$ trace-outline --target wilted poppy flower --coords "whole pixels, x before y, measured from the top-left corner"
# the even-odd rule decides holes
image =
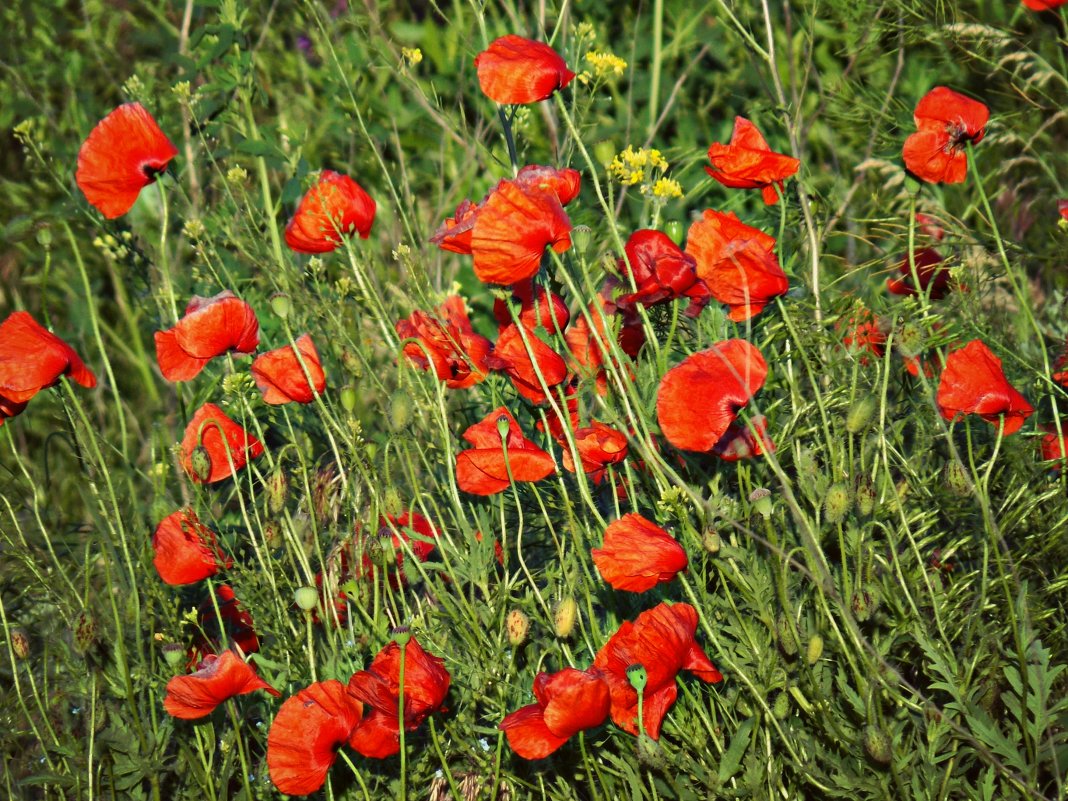
[[[503,405],[490,413],[481,421],[465,430],[463,438],[475,447],[458,453],[456,467],[456,477],[459,488],[474,495],[492,495],[510,487],[509,470],[514,481],[540,481],[555,470],[555,463],[549,454],[524,437],[519,425]]]
[[[1068,0],[1022,0],[1023,5],[1027,8],[1031,10],[1040,12],[1054,10],[1068,3]]]
[[[474,61],[480,86],[486,96],[500,104],[526,104],[548,99],[556,90],[566,87],[575,76],[561,56],[546,44],[514,35],[508,35],[497,39],[484,51],[478,54]]]
[[[536,165],[526,165],[519,170],[514,180],[517,185],[526,190],[535,190],[552,192],[564,207],[577,197],[581,189],[581,176],[578,171],[570,168],[558,169],[550,166]]]
[[[943,257],[934,248],[922,248],[914,251],[914,257],[916,276],[919,280],[920,290],[928,295],[933,300],[941,299],[949,292],[950,268],[943,266]],[[887,279],[887,289],[894,294],[910,296],[916,294],[912,265],[906,256],[898,268],[902,278]]]
[[[969,141],[976,145],[983,138],[990,111],[985,105],[940,85],[927,93],[919,102],[913,115],[918,131],[907,138],[904,144],[903,155],[906,169],[920,180],[931,183],[959,183],[965,180],[967,169],[966,145]]]
[[[617,464],[627,457],[628,449],[627,438],[623,433],[598,421],[591,421],[590,427],[574,429],[574,438],[583,470],[596,485],[603,479],[608,465]],[[575,472],[575,464],[565,437],[558,436],[562,451],[562,460],[565,468],[571,472]]]
[[[179,153],[174,145],[162,131],[150,113],[138,102],[121,105],[99,122],[82,145],[78,155],[76,182],[90,203],[109,219],[114,219],[126,213],[133,205],[142,189],[155,181],[157,175],[165,170],[170,162]]]
[[[162,580],[169,585],[178,586],[197,582],[216,574],[220,568],[229,568],[233,561],[219,550],[215,533],[201,523],[193,509],[175,511],[159,523],[152,537],[152,544],[155,554],[153,562]]]
[[[262,354],[255,359],[251,366],[251,371],[258,387],[263,394],[264,403],[277,405],[293,402],[308,404],[312,402],[317,394],[321,394],[326,386],[325,375],[315,345],[307,333],[298,338],[294,344],[300,355],[299,360],[292,344]]]
[[[732,422],[725,433],[712,449],[713,454],[726,461],[737,461],[775,452],[776,448],[767,433],[767,418],[762,415],[756,415],[750,418],[749,425],[739,420]]]
[[[580,731],[602,725],[608,717],[610,706],[610,696],[608,686],[602,678],[594,672],[567,668],[554,674],[540,673],[536,676],[533,687],[536,702],[521,708],[505,717],[498,728],[504,732],[512,749],[521,757],[532,760],[545,758],[560,748],[572,736]]]
[[[680,297],[688,297],[693,300],[686,314],[693,317],[703,309],[709,298],[709,292],[703,281],[697,277],[695,257],[681,250],[664,232],[648,229],[642,229],[632,233],[625,246],[626,259],[618,260],[618,269],[623,276],[632,276],[637,291],[621,295],[614,303],[625,312],[632,310],[635,304],[651,306],[670,301]],[[624,286],[630,285],[624,280]]]
[[[1053,424],[1045,424],[1039,427],[1045,434],[1040,441],[1040,448],[1042,461],[1059,461],[1064,459],[1066,451],[1065,443],[1068,438],[1068,422],[1062,421],[1061,432],[1058,436],[1057,426]],[[1054,465],[1055,469],[1059,470],[1061,465]]]
[[[540,286],[535,287],[532,278],[512,285],[512,300],[520,305],[518,320],[529,332],[541,327],[550,333],[564,332],[570,319],[570,314],[566,303],[562,297]],[[493,312],[500,332],[513,323],[512,315],[507,302],[499,297],[494,300]]]
[[[1003,420],[1003,434],[1007,436],[1017,432],[1034,410],[1024,397],[1008,382],[1002,370],[1001,362],[981,340],[973,340],[963,347],[949,353],[937,392],[936,398],[940,413],[948,421],[961,414],[976,414],[988,422],[999,426]]]
[[[197,671],[189,675],[175,676],[168,681],[163,705],[166,711],[174,717],[189,720],[197,719],[210,715],[218,705],[233,697],[263,689],[277,697],[282,694],[259,677],[253,668],[243,659],[232,651],[228,650],[217,656],[213,654],[205,657]]]
[[[186,428],[181,445],[181,463],[187,474],[195,483],[214,483],[230,477],[243,468],[249,460],[259,457],[264,451],[262,443],[230,418],[216,404],[206,403],[197,410]]]
[[[436,316],[420,311],[413,312],[407,319],[398,321],[394,327],[402,339],[419,339],[419,344],[409,342],[404,345],[403,352],[412,363],[424,370],[433,368],[435,375],[453,389],[467,388],[482,381],[488,373],[486,358],[492,348],[490,341],[474,331],[462,298],[451,294],[438,309]]]
[[[96,386],[96,377],[85,365],[70,346],[38,324],[28,312],[18,311],[10,314],[0,325],[0,424],[23,411],[27,403],[41,390],[55,385],[64,374],[85,388]]]
[[[712,166],[704,168],[714,179],[726,187],[747,189],[760,188],[766,205],[775,205],[778,201],[777,185],[781,192],[783,180],[798,172],[800,162],[795,158],[771,151],[765,139],[749,120],[739,116],[735,120],[730,144],[713,143],[707,152]]]
[[[785,293],[789,287],[789,283],[779,264],[775,251],[776,238],[741,222],[733,212],[725,214],[707,209],[700,220],[692,224],[688,233],[686,251],[696,259],[696,271],[714,298],[730,307],[728,318],[736,322],[744,321],[759,313],[774,298]]]
[[[367,713],[349,739],[350,746],[364,756],[371,758],[385,758],[399,752],[399,711],[401,646],[395,641],[390,643],[376,656],[367,670],[356,672],[349,680],[348,691],[351,696],[365,705]],[[431,713],[441,710],[450,686],[450,675],[445,668],[443,659],[425,652],[413,634],[403,647],[404,669],[404,723],[406,731],[415,731]]]
[[[193,645],[191,665],[194,665],[207,654],[215,652],[224,642],[231,646],[236,646],[245,654],[259,652],[259,642],[251,615],[237,598],[232,588],[227,585],[219,585],[214,592],[214,598],[210,595],[198,606],[198,622],[197,635]],[[216,602],[218,606],[218,616],[216,612]]]
[[[643,695],[643,722],[646,733],[654,739],[658,739],[663,718],[677,698],[676,676],[681,669],[686,669],[705,682],[717,684],[723,677],[696,642],[694,637],[698,620],[697,612],[692,606],[682,603],[670,605],[663,602],[652,609],[640,614],[634,622],[625,621],[597,654],[593,664],[609,686],[611,698],[611,717],[616,724],[631,734],[638,734],[637,711],[638,696],[627,677],[627,667],[638,664],[646,670],[647,680]]]
[[[170,381],[188,381],[198,375],[210,360],[231,350],[242,353],[252,353],[259,344],[259,325],[252,307],[227,290],[209,298],[194,296],[189,303],[181,320],[172,329],[155,332],[157,360],[164,378]]]
[[[321,788],[340,748],[347,743],[363,712],[363,705],[349,694],[345,685],[335,679],[313,684],[287,699],[278,710],[268,732],[266,757],[270,778],[280,792],[290,795],[307,795]]]
[[[591,550],[593,560],[598,570],[609,585],[616,589],[643,593],[661,583],[669,582],[689,564],[685,550],[669,533],[639,514],[629,513],[611,523],[605,531],[602,547]]]
[[[509,376],[520,395],[535,404],[546,402],[547,398],[541,378],[549,389],[563,382],[567,376],[567,367],[562,357],[540,339],[533,331],[521,330],[519,325],[511,324],[501,332],[493,352],[487,356],[485,362],[491,369],[503,371]]]
[[[285,239],[289,247],[296,252],[313,254],[334,251],[341,243],[341,237],[355,231],[363,239],[368,238],[376,213],[376,202],[349,176],[325,169],[320,173],[317,183],[303,196],[293,217],[285,229]]]
[[[717,344],[706,350],[693,354],[667,372],[661,381],[657,396],[657,413],[661,431],[671,444],[683,450],[703,452],[712,450],[727,431],[740,409],[746,405],[757,390],[762,387],[767,374],[767,364],[757,348],[745,340],[734,339]]]

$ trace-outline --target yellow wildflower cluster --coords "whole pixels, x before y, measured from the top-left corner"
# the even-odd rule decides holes
[[[610,52],[606,51],[601,52],[595,51],[591,51],[586,54],[585,58],[586,62],[590,64],[596,77],[601,78],[607,77],[611,74],[617,77],[622,75],[628,65],[626,61]]]
[[[420,48],[410,48],[404,47],[402,50],[402,56],[408,66],[414,66],[420,63],[423,59],[423,55]]]
[[[592,42],[596,37],[596,33],[594,27],[591,23],[585,21],[579,23],[576,28],[575,33],[576,38],[580,40],[580,41],[588,38]]]
[[[609,176],[623,186],[640,186],[640,191],[662,202],[683,196],[682,188],[678,181],[664,176],[669,166],[658,149],[638,148],[628,145],[623,151],[617,154],[606,166]]]
[[[642,187],[642,192],[646,194],[650,194],[654,197],[661,200],[666,200],[683,197],[683,192],[681,186],[678,181],[668,178],[660,177],[651,186],[647,184]]]

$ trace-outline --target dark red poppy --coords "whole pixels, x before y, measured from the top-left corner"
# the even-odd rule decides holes
[[[734,339],[717,344],[706,350],[693,354],[665,374],[658,389],[657,412],[661,431],[671,444],[683,450],[705,452],[712,450],[724,435],[740,409],[745,406],[764,382],[767,374],[767,365],[759,350],[746,340]]]
[[[401,646],[395,641],[390,643],[376,656],[367,670],[356,672],[349,680],[348,693],[366,706],[367,713],[348,739],[350,746],[367,758],[385,758],[399,752],[399,715]],[[433,713],[442,709],[450,684],[450,674],[445,668],[443,659],[425,652],[413,634],[403,647],[404,671],[404,723],[406,731],[414,731]]]
[[[195,583],[216,574],[220,568],[229,568],[233,561],[221,551],[217,543],[215,533],[201,523],[193,509],[183,509],[170,514],[159,523],[152,537],[152,545],[155,552],[154,564],[161,578],[167,585],[178,586]]]
[[[285,229],[285,239],[289,247],[296,252],[313,254],[334,251],[341,243],[341,237],[356,232],[363,240],[368,238],[375,218],[376,202],[352,179],[346,175],[325,169],[320,173],[317,183],[303,196],[293,217]]]
[[[424,370],[433,368],[435,375],[453,389],[467,388],[482,381],[488,374],[486,359],[493,346],[487,338],[475,333],[461,297],[451,294],[438,309],[436,316],[420,311],[413,312],[407,319],[398,321],[395,325],[398,335],[404,339],[418,339],[419,343],[409,342],[404,345],[404,353],[412,363]]]
[[[456,467],[456,477],[459,488],[474,495],[492,495],[510,487],[509,472],[516,482],[533,482],[542,480],[555,470],[555,463],[549,454],[524,437],[519,425],[507,409],[502,406],[490,413],[481,421],[465,430],[463,438],[475,447],[458,453]]]
[[[578,171],[570,168],[558,169],[550,166],[536,165],[526,165],[519,170],[514,180],[516,184],[525,190],[549,191],[553,193],[562,205],[566,206],[577,197],[581,189],[581,176]]]
[[[713,143],[707,152],[712,165],[704,169],[717,181],[728,188],[761,189],[765,204],[774,205],[779,201],[776,186],[781,193],[784,179],[794,175],[799,169],[800,162],[795,158],[771,151],[765,139],[749,120],[739,116],[735,120],[730,144]]]
[[[904,143],[903,156],[906,169],[920,180],[931,183],[959,183],[965,180],[967,169],[966,143],[978,144],[983,138],[990,111],[985,105],[940,85],[927,93],[919,102],[913,115],[918,131],[909,136]]]
[[[667,532],[639,514],[629,513],[611,523],[605,531],[602,547],[591,550],[593,560],[602,577],[612,588],[634,592],[645,592],[659,584],[669,582],[688,565],[687,554],[680,544]]]
[[[701,219],[689,228],[686,251],[696,259],[696,271],[714,298],[730,307],[728,318],[736,322],[744,321],[759,313],[774,298],[785,293],[790,286],[775,253],[776,240],[771,236],[742,223],[733,212],[725,214],[712,210],[706,210]]]
[[[1068,0],[1022,0],[1023,5],[1030,10],[1042,12],[1054,10],[1063,6],[1068,2]]]
[[[80,147],[75,180],[89,202],[110,220],[123,215],[132,207],[142,189],[155,181],[157,175],[165,170],[170,162],[178,153],[177,149],[160,128],[150,113],[138,102],[121,105],[100,121]]]
[[[324,391],[326,384],[325,375],[315,346],[309,334],[302,334],[295,343],[262,354],[255,359],[251,366],[251,371],[258,387],[263,394],[264,402],[271,405],[279,405],[292,402],[307,404]]]
[[[885,347],[887,340],[887,334],[879,320],[864,306],[858,305],[855,312],[843,325],[839,326],[843,332],[842,341],[845,346],[860,352],[860,364],[868,365],[868,353],[881,359],[885,352]]]
[[[592,421],[589,427],[573,429],[575,442],[583,470],[596,485],[604,478],[608,465],[617,464],[627,457],[628,450],[627,438],[623,433],[598,421]],[[565,469],[575,473],[575,467],[570,448],[565,437],[559,436],[562,453],[562,459]]]
[[[10,314],[0,325],[0,426],[5,419],[21,413],[32,398],[43,389],[54,386],[64,374],[85,388],[96,386],[96,378],[70,346],[38,324],[28,312],[18,311]]]
[[[170,381],[187,381],[197,376],[210,360],[231,350],[241,353],[252,353],[259,344],[259,325],[252,307],[227,290],[209,298],[194,296],[187,306],[183,317],[172,329],[155,332],[157,360],[164,378]]]
[[[1040,442],[1041,460],[1046,461],[1060,461],[1064,459],[1066,451],[1065,443],[1068,438],[1068,421],[1062,421],[1060,435],[1055,424],[1045,424],[1038,427],[1045,433]],[[1054,469],[1059,470],[1061,465],[1054,465]]]
[[[502,331],[492,353],[487,356],[485,362],[491,369],[503,371],[509,376],[520,395],[535,404],[545,403],[548,398],[544,387],[551,389],[567,379],[567,367],[564,359],[533,332],[512,324]]]
[[[251,615],[244,607],[229,585],[221,585],[215,588],[214,598],[210,595],[198,606],[198,631],[192,649],[191,666],[195,664],[206,655],[214,652],[225,643],[230,646],[237,646],[243,654],[257,653],[259,649],[259,642]],[[216,602],[218,606],[218,616],[216,612]]]
[[[322,787],[341,747],[347,743],[363,714],[363,705],[349,694],[345,685],[335,679],[312,684],[286,700],[276,714],[268,734],[266,759],[271,780],[280,792],[290,795],[309,795]]]
[[[277,697],[282,694],[259,677],[253,668],[242,658],[228,649],[218,656],[213,654],[206,656],[197,670],[193,674],[171,677],[166,686],[166,695],[163,702],[165,710],[174,717],[189,720],[202,718],[212,713],[218,705],[233,697],[263,689]]]
[[[626,259],[618,260],[618,269],[624,278],[623,285],[629,288],[627,277],[632,277],[637,290],[620,296],[615,301],[616,305],[625,312],[631,311],[635,304],[650,306],[668,302],[681,297],[688,297],[693,299],[686,315],[695,316],[703,309],[709,298],[708,288],[697,275],[695,258],[682,250],[664,232],[648,229],[642,229],[632,233],[625,246]]]
[[[186,428],[181,445],[181,463],[187,474],[195,483],[214,483],[232,476],[246,465],[249,460],[259,457],[264,451],[262,443],[230,418],[216,404],[206,403],[197,410]],[[201,472],[206,465],[206,472]]]
[[[995,425],[1003,425],[1003,434],[1007,436],[1017,432],[1034,410],[1024,397],[1008,382],[1002,370],[1001,362],[981,340],[973,340],[963,347],[948,353],[936,397],[940,412],[945,419],[952,420],[958,415],[975,414]]]
[[[611,717],[616,724],[631,734],[638,734],[637,711],[638,696],[627,677],[627,667],[638,664],[646,670],[647,680],[643,695],[643,722],[646,733],[654,739],[658,739],[663,718],[677,698],[676,676],[681,669],[686,669],[705,682],[717,684],[723,677],[696,642],[697,612],[692,606],[682,603],[670,605],[663,602],[652,609],[640,614],[634,622],[625,621],[597,654],[593,664],[609,686],[611,698]]]
[[[920,290],[925,293],[933,300],[943,299],[950,289],[950,269],[944,266],[942,257],[933,247],[914,250],[914,259]],[[894,294],[910,296],[916,294],[912,265],[906,256],[898,267],[902,277],[895,279],[887,278],[887,289]]]
[[[753,415],[747,425],[744,421],[736,420],[732,422],[725,433],[712,449],[712,453],[726,461],[737,461],[775,452],[776,448],[767,433],[767,418],[762,415]]]
[[[478,54],[474,61],[480,86],[486,96],[500,104],[527,104],[547,99],[556,91],[567,86],[575,76],[558,53],[546,44],[514,35],[508,35],[497,39],[484,51]]]
[[[594,672],[567,668],[554,674],[540,673],[536,676],[533,687],[536,702],[521,708],[505,717],[498,728],[504,732],[512,749],[521,757],[531,760],[545,758],[560,748],[572,736],[580,731],[602,725],[608,717],[610,706],[610,696],[608,686],[602,678]]]
[[[535,287],[532,280],[528,279],[512,286],[512,301],[520,306],[519,321],[529,332],[541,327],[551,334],[565,331],[570,319],[570,314],[566,303],[562,297],[540,286]],[[493,311],[500,332],[514,322],[507,302],[499,297],[494,300]]]

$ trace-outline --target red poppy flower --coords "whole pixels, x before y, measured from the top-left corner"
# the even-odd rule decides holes
[[[545,420],[537,420],[536,429],[543,433],[547,433],[566,448],[565,430],[577,431],[580,425],[579,419],[579,401],[576,381],[572,380],[564,388],[564,403],[559,405],[555,408],[551,406],[545,408]],[[573,471],[573,464],[568,469]],[[557,408],[561,409],[559,414]]]
[[[404,344],[403,352],[412,363],[424,370],[433,368],[435,375],[453,389],[467,388],[482,381],[488,374],[486,359],[492,348],[490,341],[474,331],[462,298],[451,294],[438,309],[436,317],[421,311],[414,311],[409,317],[394,324],[400,338],[419,340],[419,344],[411,342]]]
[[[522,330],[513,323],[503,330],[499,337],[493,352],[487,356],[485,362],[491,369],[503,371],[509,375],[520,395],[535,404],[544,403],[548,399],[539,375],[550,390],[567,379],[567,367],[562,357],[540,339],[533,331]]]
[[[950,269],[943,266],[943,257],[934,248],[922,248],[914,251],[914,261],[921,291],[928,294],[932,300],[942,299],[950,291]],[[887,279],[887,289],[894,294],[909,296],[916,294],[914,278],[909,260],[906,256],[898,268],[902,277],[897,279]]]
[[[162,580],[169,585],[178,586],[195,583],[216,574],[220,568],[229,568],[233,561],[219,550],[215,533],[202,524],[194,511],[187,509],[177,511],[163,519],[156,528],[151,541],[155,553],[154,564]]]
[[[1068,387],[1068,341],[1066,341],[1064,351],[1058,356],[1053,365],[1055,372],[1052,373],[1052,379],[1063,386]],[[0,388],[0,395],[2,395],[2,388]]]
[[[395,641],[388,644],[373,660],[368,670],[356,672],[349,680],[348,691],[351,696],[364,704],[369,711],[350,736],[349,743],[356,751],[369,758],[385,758],[399,752],[399,711],[401,646]],[[430,714],[442,709],[450,684],[450,675],[445,668],[443,659],[425,652],[413,634],[404,646],[404,723],[406,731],[415,731]]]
[[[712,449],[712,453],[726,461],[737,461],[776,452],[775,445],[767,434],[767,418],[762,415],[756,415],[750,418],[749,425],[742,421],[736,420],[730,424],[726,432]]]
[[[610,690],[612,720],[630,734],[638,734],[637,713],[637,693],[627,680],[627,668],[638,663],[643,666],[647,674],[647,682],[643,694],[643,722],[646,733],[654,739],[658,739],[663,718],[675,701],[677,694],[676,676],[681,669],[686,669],[705,682],[717,684],[723,677],[696,642],[694,637],[698,619],[696,610],[690,604],[661,604],[643,613],[633,622],[624,622],[597,654],[592,666],[600,671]]]
[[[111,220],[123,215],[132,207],[142,189],[155,181],[156,175],[164,171],[179,151],[162,131],[150,113],[139,103],[127,103],[115,109],[99,122],[81,146],[78,156],[76,181],[89,203]]]
[[[18,311],[10,314],[0,325],[0,426],[5,419],[21,413],[29,402],[40,390],[53,386],[65,375],[84,387],[91,388],[96,385],[96,378],[70,346],[38,324],[28,312]]]
[[[552,192],[564,207],[577,197],[581,189],[581,176],[578,171],[570,168],[558,169],[550,166],[534,165],[526,165],[519,170],[513,182],[525,190],[535,190]]]
[[[483,420],[467,429],[462,437],[474,447],[457,454],[456,477],[459,488],[474,495],[492,495],[510,487],[509,470],[515,481],[540,481],[555,470],[555,463],[549,454],[524,437],[519,425],[503,405],[487,415]],[[498,426],[508,426],[503,437]]]
[[[591,377],[595,380],[598,392],[603,395],[607,392],[607,377],[603,368],[605,361],[605,354],[608,349],[604,302],[598,297],[588,308],[589,317],[592,321],[592,326],[585,314],[577,314],[565,332],[565,340],[578,374],[585,378]]]
[[[321,788],[341,746],[345,744],[360,721],[364,706],[349,694],[345,685],[335,679],[312,684],[286,700],[276,714],[268,733],[266,757],[270,778],[280,792],[290,795],[307,795]]]
[[[1062,420],[1060,436],[1055,424],[1045,424],[1039,427],[1045,433],[1040,442],[1041,457],[1043,461],[1061,461],[1065,456],[1066,451],[1065,443],[1068,438],[1068,422]],[[1061,465],[1054,465],[1054,469],[1059,470]]]
[[[479,207],[472,203],[468,198],[460,203],[452,217],[448,217],[430,238],[430,242],[438,245],[441,249],[463,255],[471,255],[471,238]]]
[[[758,349],[745,340],[735,339],[716,344],[707,350],[693,354],[665,374],[658,389],[657,412],[661,431],[671,444],[683,450],[702,452],[710,451],[727,431],[737,413],[763,384],[767,374],[767,364]]]
[[[989,118],[989,109],[983,104],[962,95],[944,86],[940,86],[933,89],[922,98],[915,109],[914,118],[918,131],[907,138],[904,144],[903,155],[906,169],[920,180],[931,183],[959,183],[965,180],[967,169],[966,142],[979,143],[985,134],[985,127]]]
[[[598,421],[592,421],[589,427],[574,429],[574,437],[582,468],[595,484],[599,484],[604,477],[608,465],[617,464],[627,457],[628,449],[627,438],[623,433]],[[575,472],[575,464],[565,437],[558,437],[562,450],[562,460],[565,468],[571,472]]]
[[[519,321],[529,332],[541,327],[550,333],[564,332],[570,319],[570,314],[566,303],[562,297],[540,286],[535,287],[532,278],[512,285],[512,300],[520,304]],[[499,297],[494,300],[493,311],[500,332],[514,322],[507,302]]]
[[[218,656],[214,655],[206,656],[197,671],[189,675],[177,676],[170,679],[166,686],[166,695],[163,702],[165,710],[174,717],[188,720],[199,719],[212,713],[218,705],[233,697],[263,689],[277,697],[282,694],[259,677],[253,668],[243,659],[232,651],[228,650]]]
[[[214,483],[230,477],[243,468],[249,460],[259,457],[264,451],[262,443],[230,418],[216,404],[206,403],[197,410],[186,428],[181,445],[182,454],[181,459],[183,468],[195,483]],[[207,457],[207,474],[197,473],[201,467],[195,460]],[[195,457],[194,452],[198,446],[202,448]]]
[[[486,96],[500,104],[527,104],[547,99],[557,90],[566,87],[576,75],[568,69],[563,58],[548,45],[515,35],[507,35],[496,40],[484,51],[478,54],[474,61],[480,86]]]
[[[375,201],[350,177],[324,168],[320,174],[317,183],[303,196],[293,217],[285,229],[285,239],[289,247],[296,252],[313,254],[334,251],[341,243],[341,237],[356,231],[363,240],[368,238],[374,221],[376,210]]]
[[[259,649],[259,642],[251,615],[237,598],[232,588],[227,585],[220,585],[215,589],[214,598],[210,595],[199,605],[197,634],[191,653],[191,666],[208,654],[214,653],[224,641],[231,646],[237,646],[243,654],[257,653]],[[218,603],[218,616],[215,610]]]
[[[687,311],[688,316],[696,316],[708,301],[709,293],[704,283],[697,275],[695,257],[681,250],[664,232],[648,229],[642,229],[632,233],[625,246],[626,260],[618,259],[618,268],[622,276],[632,276],[637,289],[616,299],[616,305],[625,312],[632,310],[635,304],[651,306],[670,301],[680,297],[692,297],[691,307]]]
[[[783,180],[798,172],[800,162],[795,158],[771,151],[767,143],[756,127],[748,119],[738,116],[735,120],[730,144],[713,143],[707,152],[712,166],[704,168],[714,179],[726,187],[747,189],[760,188],[766,205],[774,205],[779,201],[776,186],[782,191]]]
[[[258,387],[263,394],[264,403],[278,405],[293,402],[308,404],[324,391],[326,384],[325,375],[315,346],[309,335],[303,334],[294,343],[262,354],[255,359],[251,366],[251,371]]]
[[[864,366],[868,364],[868,352],[878,358],[884,357],[887,335],[878,319],[864,306],[858,305],[856,311],[843,328],[842,342],[848,348],[852,348],[861,352],[860,361]]]
[[[1068,199],[1059,199],[1057,202],[1058,212],[1062,219],[1068,220]],[[1068,0],[1064,1],[1068,3]]]
[[[388,579],[391,586],[396,588],[409,582],[403,568],[406,555],[406,546],[410,549],[419,562],[425,562],[435,547],[434,541],[438,536],[438,531],[426,517],[416,512],[405,512],[399,515],[384,515],[379,518],[376,534],[377,544],[389,548],[384,542],[389,541],[395,554],[396,571],[389,571]],[[371,553],[373,547],[371,538],[361,532],[357,538],[358,546],[362,552],[360,561],[361,571],[356,577],[374,575],[379,568]]]
[[[668,583],[689,564],[685,550],[668,532],[636,513],[629,513],[611,523],[605,531],[602,548],[594,548],[591,552],[594,563],[604,579],[612,588],[634,592],[644,592],[661,583]]]
[[[197,376],[210,360],[231,350],[243,353],[254,352],[259,343],[259,328],[256,316],[251,306],[227,290],[209,298],[194,296],[187,306],[183,317],[172,329],[155,332],[157,360],[164,378],[170,381],[187,381]]]
[[[568,668],[554,674],[540,673],[536,676],[533,687],[536,703],[525,706],[505,717],[498,728],[506,734],[509,744],[518,755],[529,760],[545,758],[560,748],[572,736],[580,731],[602,725],[608,717],[610,706],[609,687],[597,673]]]
[[[1040,12],[1054,10],[1068,3],[1068,0],[1022,0],[1023,5],[1028,9]]]
[[[945,419],[952,420],[959,414],[976,414],[988,422],[999,426],[1004,419],[1003,434],[1007,436],[1017,432],[1034,410],[1024,397],[1008,382],[1002,370],[1001,362],[981,340],[973,340],[963,347],[948,353],[936,397],[940,412]]]
[[[696,271],[714,298],[730,307],[728,318],[736,322],[744,321],[759,313],[774,298],[785,293],[790,286],[774,252],[776,241],[773,237],[742,223],[733,212],[725,214],[712,210],[705,210],[702,218],[689,228],[686,251],[696,259]]]

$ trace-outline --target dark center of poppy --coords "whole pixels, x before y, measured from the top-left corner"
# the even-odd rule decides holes
[[[145,162],[140,167],[141,171],[150,183],[155,181],[156,177],[166,171],[169,162]]]
[[[950,153],[956,153],[964,149],[967,142],[971,141],[975,138],[961,122],[947,123],[946,129],[948,140],[944,148],[945,152]]]

